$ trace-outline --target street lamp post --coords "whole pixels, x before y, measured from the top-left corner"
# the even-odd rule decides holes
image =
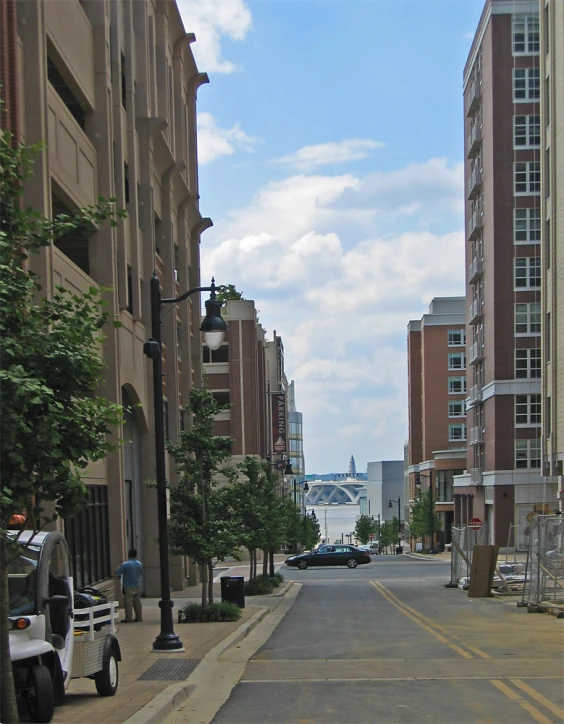
[[[401,497],[398,497],[398,500],[392,499],[389,500],[389,508],[393,508],[393,504],[397,502],[398,506],[398,545],[397,552],[398,554],[402,552],[401,541]]]
[[[157,503],[161,597],[159,604],[161,611],[161,630],[153,645],[153,652],[175,653],[184,651],[181,640],[174,631],[172,614],[173,602],[170,597],[170,581],[167,510],[167,492],[165,458],[165,439],[163,410],[162,363],[161,309],[164,304],[177,304],[192,294],[203,291],[210,291],[210,299],[205,302],[206,315],[200,327],[206,344],[211,349],[217,349],[221,345],[227,326],[221,315],[222,302],[216,299],[215,284],[213,279],[210,287],[197,287],[176,298],[162,299],[159,279],[155,272],[150,282],[152,337],[144,345],[143,351],[153,362],[153,380]]]

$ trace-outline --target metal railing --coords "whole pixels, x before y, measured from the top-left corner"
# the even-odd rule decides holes
[[[470,158],[475,154],[479,147],[482,139],[481,128],[476,122],[469,133],[467,140],[467,157]]]
[[[472,445],[481,444],[483,441],[483,430],[481,426],[475,426],[470,429],[470,444]]]
[[[466,585],[469,579],[474,546],[480,544],[488,544],[488,534],[487,525],[483,524],[479,530],[472,529],[467,526],[459,528],[452,528],[451,581],[450,579],[450,585]]]
[[[469,276],[468,281],[471,283],[481,276],[483,272],[483,261],[481,257],[475,256],[469,266]]]
[[[530,605],[549,605],[564,609],[564,523],[561,515],[535,516],[529,522],[528,547],[525,580],[523,595],[523,604]]]

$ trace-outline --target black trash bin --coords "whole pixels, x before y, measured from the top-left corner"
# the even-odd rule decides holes
[[[221,598],[222,602],[234,603],[243,608],[245,607],[244,582],[244,576],[224,576],[220,578],[221,590]]]
[[[396,555],[401,555],[403,552],[403,546],[397,546],[396,549]]]

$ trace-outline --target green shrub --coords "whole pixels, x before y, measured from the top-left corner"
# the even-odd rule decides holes
[[[259,595],[266,595],[272,593],[273,589],[279,587],[280,583],[283,578],[279,573],[272,577],[259,574],[252,582],[250,581],[245,582],[245,594],[250,596]]]
[[[281,584],[284,580],[284,576],[278,572],[277,571],[274,575],[274,577],[278,582],[278,584]]]
[[[205,610],[200,603],[190,603],[185,605],[178,613],[178,619],[179,623],[209,622],[225,622],[238,620],[242,614],[241,609],[237,604],[229,602],[218,602],[208,605]]]

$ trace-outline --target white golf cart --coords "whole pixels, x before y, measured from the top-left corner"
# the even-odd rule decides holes
[[[10,653],[17,696],[26,698],[31,718],[37,722],[48,722],[52,720],[55,705],[63,704],[64,695],[72,678],[87,677],[94,679],[97,691],[102,696],[110,696],[116,693],[118,685],[118,663],[122,656],[116,635],[117,602],[104,600],[97,601],[89,595],[77,594],[76,600],[70,573],[69,552],[64,536],[59,532],[42,532],[34,534],[25,530],[18,538],[22,554],[10,565],[9,576],[10,630],[9,635]],[[10,537],[15,538],[15,533],[9,532]]]

